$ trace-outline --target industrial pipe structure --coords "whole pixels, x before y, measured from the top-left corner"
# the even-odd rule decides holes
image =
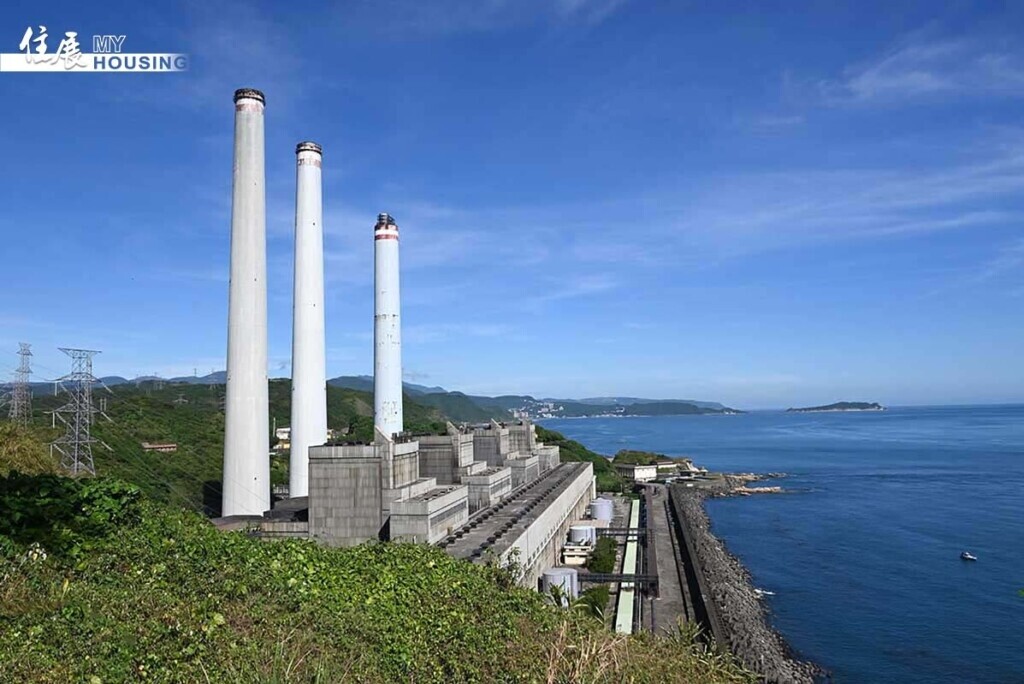
[[[375,254],[374,383],[374,427],[389,438],[403,431],[402,378],[400,322],[399,267],[399,235],[398,228],[391,216],[386,213],[380,213],[374,229]]]
[[[322,210],[322,149],[315,142],[301,142],[296,147],[297,165],[293,307],[291,428],[290,441],[289,497],[308,496],[308,448],[326,443],[327,435],[323,241]]]
[[[235,117],[230,261],[230,269],[222,515],[260,515],[270,507],[269,422],[267,365],[267,319],[264,120],[265,99],[263,93],[254,89],[240,89],[234,93]]]

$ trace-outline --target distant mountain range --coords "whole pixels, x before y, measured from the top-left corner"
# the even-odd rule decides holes
[[[726,414],[743,413],[716,402],[673,399],[669,400],[632,397],[596,397],[579,399],[536,398],[529,395],[504,395],[493,397],[449,391],[440,386],[429,386],[413,383],[403,383],[404,391],[420,404],[436,408],[454,421],[479,422],[491,419],[508,419],[516,415],[535,418]],[[156,376],[142,376],[132,379],[116,376],[105,376],[99,380],[109,387],[126,384],[160,384],[218,385],[226,383],[226,371],[217,371],[210,374],[164,378]],[[334,377],[327,381],[330,386],[373,393],[373,377],[368,375]],[[39,391],[52,392],[52,383],[33,383],[33,388]]]

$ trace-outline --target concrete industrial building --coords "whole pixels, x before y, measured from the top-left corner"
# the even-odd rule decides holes
[[[464,476],[480,472],[488,468],[488,463],[475,460],[475,455],[473,435],[458,428],[449,422],[444,435],[416,435],[420,445],[420,466],[421,474],[435,478],[439,484],[448,484],[459,483]]]
[[[411,435],[404,433],[402,401],[401,321],[399,275],[399,229],[390,215],[381,213],[374,227],[374,440],[370,443],[329,444],[326,419],[321,148],[309,141],[297,145],[292,401],[289,497],[270,508],[267,381],[266,272],[263,94],[245,88],[235,93],[235,133],[228,364],[222,527],[229,530],[253,523],[263,538],[304,537],[332,546],[350,546],[374,539],[440,544],[454,555],[478,562],[491,557],[504,561],[514,558],[525,567],[524,584],[534,586],[543,572],[557,564],[569,525],[585,515],[594,496],[593,467],[588,463],[559,463],[559,448],[537,442],[534,425],[527,420],[458,427],[448,422],[443,434]]]
[[[482,513],[442,542],[441,546],[451,555],[477,563],[495,562],[502,564],[513,561],[522,568],[521,585],[535,588],[543,571],[557,565],[570,525],[584,516],[594,496],[593,466],[589,463],[563,463],[516,492],[506,500]]]

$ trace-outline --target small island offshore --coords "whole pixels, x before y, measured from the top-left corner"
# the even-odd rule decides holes
[[[885,407],[878,403],[874,402],[851,402],[843,401],[826,405],[800,408],[788,408],[786,412],[800,413],[823,412],[842,412],[865,411],[885,411]]]

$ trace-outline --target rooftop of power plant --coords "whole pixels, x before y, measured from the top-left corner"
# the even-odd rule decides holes
[[[421,502],[430,501],[445,495],[464,485],[444,485],[436,487],[425,493],[419,495],[407,500],[411,502]]]
[[[498,557],[510,548],[512,544],[549,506],[575,479],[578,475],[589,467],[589,463],[562,463],[491,508],[487,509],[438,545],[450,555],[472,561],[480,560],[489,552]]]

